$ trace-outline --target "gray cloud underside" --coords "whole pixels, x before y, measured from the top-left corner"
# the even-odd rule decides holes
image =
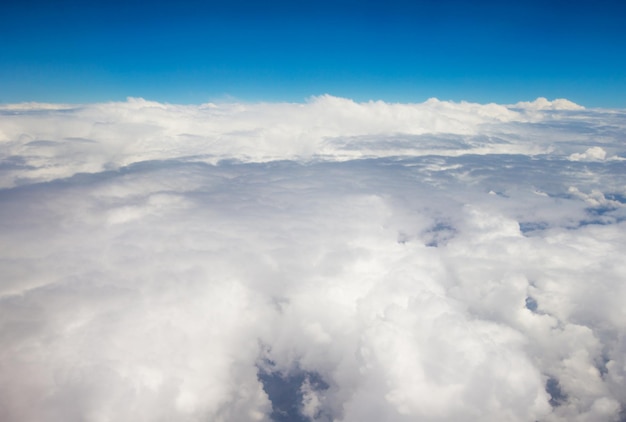
[[[456,421],[460,420],[561,421],[624,421],[626,405],[626,183],[623,110],[586,110],[564,100],[523,103],[507,106],[429,101],[422,104],[362,103],[326,96],[301,104],[237,104],[178,106],[143,101],[75,106],[29,104],[0,106],[0,271],[0,419],[4,421],[279,421],[296,414],[300,421]],[[280,380],[293,391],[291,411],[279,406]]]

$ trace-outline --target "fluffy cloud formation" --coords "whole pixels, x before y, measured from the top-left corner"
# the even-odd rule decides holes
[[[598,125],[609,131],[623,129],[623,114],[577,111],[546,111],[532,103],[520,103],[510,107],[494,104],[452,103],[431,99],[421,104],[390,104],[382,102],[356,103],[347,99],[322,95],[302,104],[206,104],[199,106],[178,106],[131,98],[126,102],[77,106],[31,103],[0,106],[0,136],[3,164],[0,186],[9,187],[24,183],[49,181],[78,174],[114,170],[139,162],[171,159],[215,164],[221,160],[232,159],[248,162],[265,162],[275,160],[313,160],[336,161],[370,157],[480,154],[495,153],[534,155],[545,153],[558,154],[585,154],[597,157],[581,148]],[[608,133],[604,143],[611,142],[613,133]]]
[[[521,108],[529,110],[584,110],[584,107],[570,101],[566,99],[557,99],[550,101],[543,97],[541,97],[531,102],[519,102],[513,107]]]
[[[358,103],[325,95],[303,104],[214,104],[182,106],[131,99],[126,102],[78,106],[26,104],[0,106],[0,225],[2,283],[0,289],[0,419],[8,421],[194,421],[198,420],[321,421],[455,421],[459,420],[564,421],[624,420],[626,405],[626,285],[626,183],[623,110],[585,110],[561,99],[544,108],[543,100],[511,106],[443,102],[433,99],[421,104]]]

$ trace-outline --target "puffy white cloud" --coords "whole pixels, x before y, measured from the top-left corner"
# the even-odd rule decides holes
[[[583,110],[584,107],[566,99],[557,99],[550,101],[544,97],[540,97],[535,100],[530,102],[523,101],[515,104],[514,107],[532,110]]]
[[[598,161],[611,160],[622,161],[626,158],[615,156],[607,157],[607,152],[601,147],[595,146],[587,149],[584,153],[574,153],[569,156],[569,159],[573,161]]]
[[[606,156],[606,152],[603,148],[595,146],[597,147],[592,147],[588,149],[583,153],[575,153],[570,155],[570,159],[574,161],[588,160],[591,161],[601,161],[605,160]]]
[[[601,151],[623,158],[623,112],[473,104],[430,100],[422,104],[360,103],[324,95],[303,104],[214,104],[182,106],[133,99],[119,104],[1,106],[0,224],[0,419],[8,421],[195,420],[450,421],[463,419],[529,421],[620,420],[626,407],[625,285],[626,177],[621,160],[571,160],[576,151]]]
[[[48,181],[84,172],[89,173],[117,168],[149,160],[182,159],[215,163],[223,159],[235,159],[245,161],[263,161],[283,159],[309,159],[342,160],[370,156],[423,155],[434,154],[457,155],[472,152],[481,154],[498,152],[507,153],[540,154],[553,146],[545,139],[515,139],[504,123],[557,122],[572,120],[577,116],[552,114],[540,116],[534,108],[529,112],[495,104],[452,103],[432,99],[420,104],[391,104],[378,101],[363,103],[327,95],[313,98],[305,104],[206,104],[199,106],[183,106],[159,103],[132,98],[125,102],[74,106],[31,103],[0,106],[3,170],[0,186],[8,187],[30,181]],[[614,116],[613,121],[618,122],[620,116]]]

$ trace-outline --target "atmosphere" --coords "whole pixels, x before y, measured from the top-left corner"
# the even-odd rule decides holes
[[[626,422],[626,3],[622,1],[353,1],[247,1],[23,0],[0,7],[0,422]]]
[[[129,96],[164,102],[194,104],[235,98],[244,101],[303,101],[311,96],[328,94],[362,100],[421,102],[433,96],[443,100],[508,103],[540,97],[567,98],[588,107],[626,107],[626,2],[604,0],[572,2],[558,0],[514,2],[490,1],[326,1],[189,1],[171,2],[62,0],[57,2],[28,0],[4,4],[0,19],[0,102],[9,103],[28,101],[83,102],[122,100]]]

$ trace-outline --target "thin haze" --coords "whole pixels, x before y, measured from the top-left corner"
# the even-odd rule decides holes
[[[445,102],[433,99],[417,104],[363,102],[323,95],[304,103],[238,103],[179,106],[134,98],[123,102],[80,105],[26,103],[0,106],[0,270],[0,419],[4,421],[351,421],[624,421],[626,405],[626,264],[626,179],[623,110],[587,109],[569,101],[540,99],[508,105]]]

